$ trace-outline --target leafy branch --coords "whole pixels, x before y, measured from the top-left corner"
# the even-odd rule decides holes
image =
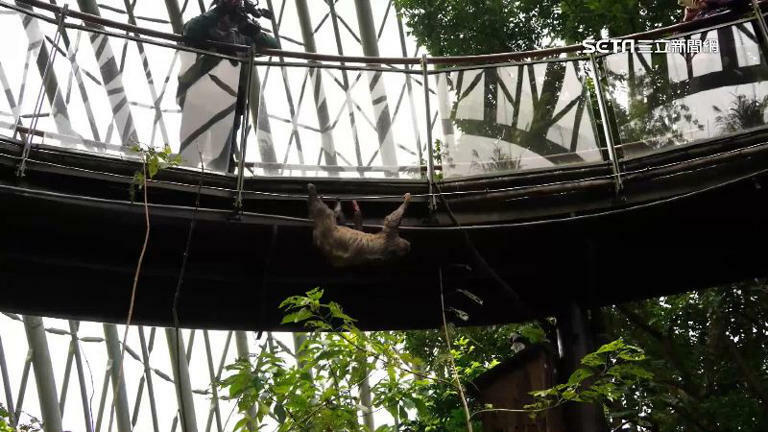
[[[531,392],[536,401],[524,408],[535,414],[544,410],[557,407],[567,402],[576,402],[603,405],[607,402],[614,402],[621,399],[625,394],[630,393],[635,385],[653,379],[654,375],[643,365],[647,359],[644,352],[641,348],[627,344],[623,339],[619,339],[599,348],[596,352],[586,355],[581,361],[581,367],[574,372],[566,383],[557,385],[549,389]]]
[[[149,180],[153,179],[161,170],[179,165],[183,162],[181,156],[177,154],[173,154],[172,150],[168,145],[159,150],[152,146],[148,146],[140,144],[136,144],[130,149],[138,154],[142,162],[144,168],[135,172],[130,190],[131,200],[135,202],[135,191],[137,187],[140,191],[145,188]]]

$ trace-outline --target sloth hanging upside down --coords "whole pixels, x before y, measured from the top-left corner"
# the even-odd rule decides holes
[[[384,219],[384,228],[376,234],[371,234],[338,225],[336,219],[337,214],[333,211],[318,197],[314,184],[308,184],[309,198],[309,214],[314,223],[313,238],[313,243],[329,260],[331,264],[337,267],[344,267],[369,263],[383,262],[406,255],[410,250],[410,243],[399,237],[398,228],[410,200],[410,194],[404,195],[404,201],[401,206]]]

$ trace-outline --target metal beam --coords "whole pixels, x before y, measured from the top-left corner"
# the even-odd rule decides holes
[[[131,432],[130,412],[125,385],[125,381],[121,345],[116,325],[111,324],[103,324],[108,356],[111,362],[110,373],[112,382],[113,396],[113,405],[115,409],[117,417],[117,427],[119,432]]]
[[[155,86],[155,82],[151,68],[149,66],[149,58],[143,43],[137,40],[136,45],[142,60],[142,65],[144,69],[147,83],[155,110],[155,115],[153,127],[153,139],[154,137],[154,129],[156,123],[159,126],[164,146],[170,146],[170,140],[161,109],[161,101]],[[124,0],[124,4],[128,15],[128,22],[132,25],[138,25],[134,12],[134,5],[128,0]],[[136,34],[137,38],[140,35]]]
[[[197,425],[192,391],[188,366],[188,363],[186,359],[183,339],[181,340],[177,339],[176,329],[170,328],[165,328],[166,336],[169,350],[178,402],[180,411],[181,423],[183,432],[197,432]]]
[[[379,140],[379,149],[382,160],[382,164],[393,168],[387,171],[387,175],[391,177],[399,176],[396,168],[398,164],[392,132],[392,124],[385,85],[382,72],[368,72],[369,84],[376,123],[376,130]],[[370,0],[355,0],[358,22],[364,55],[371,57],[380,57],[378,46],[378,40],[371,7]]]
[[[331,127],[330,117],[322,79],[322,70],[311,68],[309,72],[310,79],[312,83],[314,91],[314,97],[319,127],[321,131],[321,149],[324,155],[326,165],[334,166],[338,165]],[[305,49],[306,52],[315,53],[317,52],[316,44],[307,0],[295,0],[300,25]],[[337,176],[338,172],[332,172],[328,175],[333,175]]]
[[[203,330],[203,334],[205,346],[206,359],[207,361],[211,386],[212,400],[207,423],[206,426],[206,432],[210,431],[213,418],[215,416],[218,432],[223,432],[223,427],[220,410],[220,401],[218,391],[218,376],[215,372],[209,335],[208,330]]]
[[[182,34],[183,28],[183,20],[181,10],[177,0],[165,0],[168,13],[172,28],[175,34]]]
[[[6,400],[6,406],[7,410],[10,415],[10,421],[11,425],[15,425],[15,413],[14,404],[8,370],[7,364],[3,347],[1,334],[0,337],[0,376],[3,380],[3,387]]]
[[[24,316],[23,320],[29,345],[32,352],[32,364],[34,371],[44,428],[45,432],[62,432],[62,421],[57,394],[57,389],[42,318],[38,317]]]
[[[83,408],[84,422],[86,426],[86,432],[93,432],[93,427],[92,416],[89,402],[83,365],[82,354],[80,350],[78,333],[79,327],[79,322],[69,320],[69,325],[72,342],[72,348],[74,352],[75,362],[78,377],[82,408]]]
[[[419,132],[418,127],[417,112],[414,101],[413,93],[412,78],[410,74],[406,74],[405,79],[411,114],[411,120],[416,140],[417,153],[420,165],[424,159],[421,140],[423,140]],[[401,48],[401,53],[403,57],[408,57],[408,53],[406,45],[406,37],[404,27],[399,10],[395,4],[396,12],[396,18]],[[432,114],[428,112],[426,128],[431,131],[431,123],[429,120]],[[428,88],[428,82],[424,81],[423,85]],[[411,69],[411,65],[406,65],[406,69]],[[430,159],[433,155],[429,155]]]
[[[158,416],[157,412],[151,366],[150,365],[150,353],[154,344],[154,340],[156,332],[154,328],[150,331],[150,340],[148,345],[145,337],[144,328],[140,326],[138,329],[142,354],[142,359],[144,367],[144,376],[147,388],[154,432],[159,432]]]
[[[274,148],[272,137],[271,127],[266,104],[261,91],[261,83],[258,71],[254,66],[252,73],[249,100],[249,109],[258,145],[261,161],[268,163],[277,163],[277,157]],[[267,175],[279,175],[279,170],[274,166],[263,169]],[[245,158],[245,154],[241,157]]]
[[[348,111],[350,126],[352,130],[356,156],[356,160],[360,177],[364,177],[364,173],[362,169],[363,164],[359,137],[356,122],[355,111],[349,96],[350,84],[348,74],[346,69],[341,69],[343,88],[345,92],[345,105]],[[329,7],[338,54],[343,57],[344,53],[339,27],[339,18],[335,9],[335,0],[331,0],[327,2]],[[345,62],[340,62],[341,67],[345,65]]]
[[[290,88],[289,80],[286,67],[280,66],[281,73],[292,125],[292,132],[290,140],[295,140],[298,158],[301,165],[305,165],[303,151],[301,136],[296,123],[297,117],[297,111]],[[282,48],[279,25],[281,24],[277,20],[277,15],[273,6],[272,0],[267,0],[268,9],[272,12],[272,19],[271,19],[274,37],[280,50]],[[286,61],[283,56],[278,56],[281,63]],[[286,159],[290,152],[286,151]],[[306,175],[303,169],[301,174]]]
[[[119,69],[108,37],[102,34],[93,32],[89,35],[102,77],[104,88],[107,93],[117,129],[124,147],[129,147],[139,142],[132,114],[126,93],[123,85],[122,76]],[[80,11],[99,16],[100,12],[95,0],[78,0]],[[91,22],[85,21],[86,26],[101,30],[103,26]]]
[[[36,61],[41,77],[45,77],[43,84],[47,98],[53,111],[53,118],[60,133],[65,134],[71,134],[72,132],[66,103],[61,95],[57,78],[54,73],[45,73],[48,64],[50,60],[50,54],[46,45],[44,36],[37,19],[32,17],[22,16],[23,25],[29,41],[28,51],[33,52],[39,46]],[[32,7],[23,3],[17,1],[16,4],[20,7],[32,11]],[[22,104],[20,99],[19,104],[21,109]]]

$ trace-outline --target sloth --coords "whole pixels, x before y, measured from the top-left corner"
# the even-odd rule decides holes
[[[309,197],[308,201],[310,217],[314,222],[313,237],[313,243],[328,259],[334,267],[345,267],[370,263],[382,263],[408,254],[410,250],[410,243],[406,240],[399,237],[398,229],[402,218],[410,201],[410,194],[406,194],[401,206],[385,218],[384,227],[379,233],[371,234],[338,225],[336,219],[340,211],[340,205],[337,205],[337,212],[332,211],[318,196],[316,188],[313,184],[308,184]],[[359,213],[359,208],[355,206],[356,213]]]
[[[362,213],[358,204],[354,199],[352,202],[353,212],[352,221],[356,231],[363,231],[362,222]],[[343,224],[347,221],[342,208],[341,200],[339,198],[334,209],[334,213],[336,220],[339,225]]]

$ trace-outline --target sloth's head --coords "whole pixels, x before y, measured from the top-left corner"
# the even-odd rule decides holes
[[[411,248],[410,243],[406,240],[398,237],[392,242],[390,250],[391,254],[395,257],[401,257],[406,255],[410,252]]]

